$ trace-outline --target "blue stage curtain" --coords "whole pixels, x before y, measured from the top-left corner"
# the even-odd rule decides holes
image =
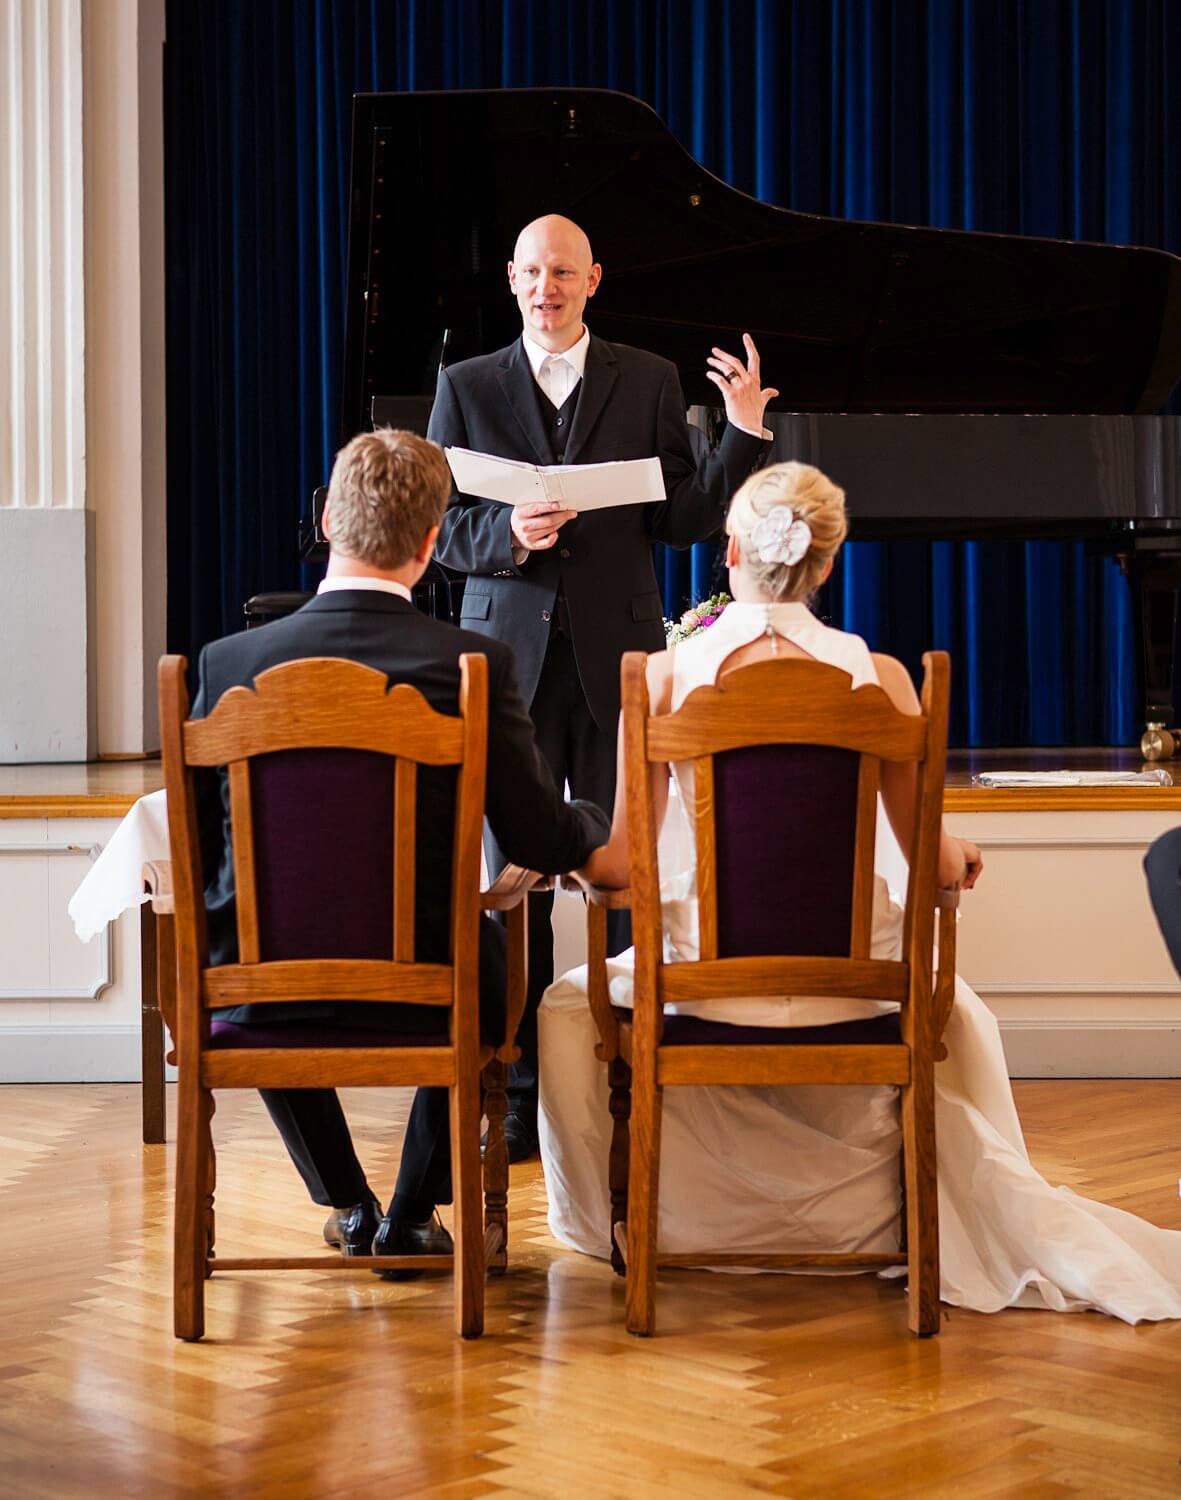
[[[739,188],[792,208],[835,216],[1156,245],[1181,252],[1181,128],[1174,81],[1181,76],[1181,5],[1172,0],[603,0],[565,8],[537,0],[169,0],[166,59],[168,349],[169,629],[172,648],[188,652],[241,623],[241,602],[253,592],[301,586],[294,542],[298,518],[329,471],[338,433],[351,94],[355,91],[562,84],[619,88],[649,101],[698,160]],[[1130,601],[1113,564],[1068,543],[904,544],[851,544],[820,606],[831,618],[916,667],[924,647],[946,647],[954,655],[952,740],[967,745],[1125,742],[1137,732]],[[721,583],[714,548],[661,556],[662,585],[671,610]]]

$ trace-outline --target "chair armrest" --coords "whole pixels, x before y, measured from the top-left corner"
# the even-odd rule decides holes
[[[171,860],[158,860],[145,863],[142,868],[142,877],[145,888],[149,895],[153,912],[159,914],[172,914],[174,910],[174,901],[171,864]]]
[[[571,872],[561,877],[562,888],[567,891],[579,893],[584,896],[588,904],[610,910],[630,909],[632,902],[630,888],[608,888],[594,885],[576,872]]]
[[[508,863],[488,888],[481,892],[481,903],[483,911],[508,911],[517,906],[530,891],[548,891],[554,889],[555,878]]]
[[[938,914],[938,965],[935,976],[933,995],[935,1026],[936,1059],[941,1061],[947,1057],[947,1049],[941,1040],[954,1004],[956,972],[956,926],[960,895],[959,887],[950,887],[936,890],[936,906]]]

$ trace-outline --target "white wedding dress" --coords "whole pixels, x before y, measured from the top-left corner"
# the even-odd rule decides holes
[[[1011,1306],[1103,1311],[1130,1322],[1181,1317],[1181,1231],[1162,1230],[1128,1213],[1049,1185],[1029,1163],[1013,1098],[996,1020],[967,984],[957,978],[954,1009],[945,1033],[948,1058],[935,1069],[942,1299],[987,1313]],[[658,1235],[662,1252],[841,1253],[897,1250],[899,1243],[899,1122],[896,1090],[886,1087],[677,1087],[664,1090]],[[605,1065],[594,1058],[596,1032],[586,999],[586,968],[564,974],[545,994],[540,1012],[541,1090],[540,1136],[552,1231],[564,1244],[597,1257],[609,1256],[608,1151],[611,1133]],[[666,961],[697,957],[692,826],[683,812],[691,766],[674,766],[672,792],[660,842]],[[713,626],[675,648],[672,708],[697,686],[713,682],[725,658],[766,631],[766,607],[734,602]],[[861,638],[823,626],[802,603],[772,606],[774,629],[812,657],[850,672],[855,686],[878,679],[870,654]],[[769,1026],[826,1024],[887,1008],[868,1002],[798,997],[685,1007],[716,1019]],[[873,957],[899,956],[905,864],[879,805]],[[608,962],[612,1003],[632,1005],[631,950]]]

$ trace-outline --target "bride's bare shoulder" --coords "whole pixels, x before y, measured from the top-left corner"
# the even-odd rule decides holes
[[[647,680],[650,714],[660,714],[669,712],[672,699],[673,667],[675,648],[649,654],[647,661]]]
[[[877,673],[879,682],[896,708],[908,714],[918,714],[922,709],[911,677],[905,666],[897,659],[881,653],[871,653],[871,658]]]

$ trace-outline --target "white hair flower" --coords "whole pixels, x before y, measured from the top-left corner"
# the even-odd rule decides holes
[[[806,556],[812,541],[812,530],[807,521],[797,517],[789,505],[780,505],[773,508],[750,529],[749,538],[761,562],[795,565]]]

